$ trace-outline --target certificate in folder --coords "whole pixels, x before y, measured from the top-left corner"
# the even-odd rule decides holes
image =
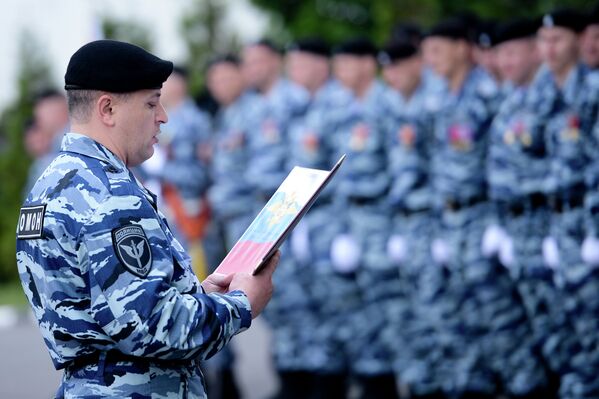
[[[261,270],[316,200],[319,195],[337,172],[345,158],[344,154],[330,171],[299,167],[294,167],[279,187],[215,271],[217,273],[227,274],[239,272],[247,272],[255,275]]]

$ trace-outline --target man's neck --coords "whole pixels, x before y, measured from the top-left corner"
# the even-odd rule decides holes
[[[374,84],[374,78],[368,78],[370,79],[366,79],[359,83],[354,91],[355,96],[360,99],[361,99],[365,98],[373,84]]]
[[[552,71],[554,76],[555,81],[557,85],[560,89],[563,88],[564,85],[571,72],[575,67],[576,66],[576,62],[574,59],[573,61],[558,70],[554,71]]]
[[[469,61],[459,66],[448,80],[448,84],[451,91],[455,93],[459,92],[465,82],[467,77],[473,66]]]
[[[421,77],[419,75],[414,79],[412,80],[412,84],[408,87],[404,88],[404,90],[400,90],[400,92],[405,101],[409,101],[412,97],[420,85],[421,81]]]
[[[73,122],[71,125],[71,132],[78,133],[84,135],[95,141],[105,147],[110,151],[117,157],[127,166],[127,160],[124,153],[119,149],[120,147],[114,142],[109,134],[103,134],[93,133],[99,130],[95,128],[90,124],[84,123],[84,124]]]

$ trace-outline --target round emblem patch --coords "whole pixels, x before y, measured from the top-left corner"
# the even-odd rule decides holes
[[[117,257],[124,267],[132,273],[140,277],[146,277],[150,270],[152,262],[152,257],[149,242],[142,227],[133,224],[123,226],[112,231],[113,244]]]

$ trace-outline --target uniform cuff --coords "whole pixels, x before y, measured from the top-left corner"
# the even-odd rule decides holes
[[[238,333],[246,330],[250,327],[252,320],[251,306],[248,297],[243,291],[237,290],[236,291],[232,291],[226,294],[232,301],[236,302],[240,317],[240,329],[236,332]]]

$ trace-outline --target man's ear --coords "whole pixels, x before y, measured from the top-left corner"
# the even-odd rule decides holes
[[[96,102],[95,107],[101,121],[107,126],[113,127],[115,124],[115,115],[114,110],[115,102],[115,98],[109,94],[102,94]]]

